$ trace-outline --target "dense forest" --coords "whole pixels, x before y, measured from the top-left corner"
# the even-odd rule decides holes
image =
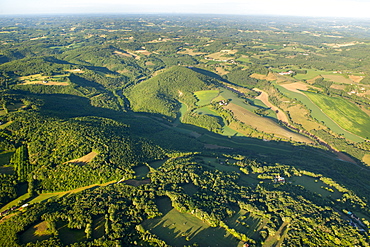
[[[369,22],[330,20],[229,16],[119,15],[113,16],[76,16],[18,17],[0,18],[0,246],[287,246],[369,246],[370,208],[370,143],[370,117]]]

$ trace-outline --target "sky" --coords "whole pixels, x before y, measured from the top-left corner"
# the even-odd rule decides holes
[[[327,17],[343,17],[370,18],[370,0],[188,0],[179,2],[175,0],[0,0],[0,15],[31,14],[55,14],[114,13],[133,13],[137,14],[144,13],[170,13],[219,14],[256,15],[269,15]]]

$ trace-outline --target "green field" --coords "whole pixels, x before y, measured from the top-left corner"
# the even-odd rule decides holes
[[[309,99],[306,95],[288,90],[283,87],[278,85],[274,85],[278,90],[286,96],[292,99],[296,99],[302,102],[311,112],[311,116],[316,119],[323,123],[334,132],[342,135],[346,138],[353,141],[358,142],[364,141],[362,140],[364,139],[347,131],[343,129],[323,112],[320,108]]]
[[[249,237],[255,240],[259,240],[260,236],[259,231],[263,229],[267,222],[267,220],[255,215],[251,214],[244,210],[240,210],[240,211],[230,218],[226,220],[227,225],[236,230],[245,234]]]
[[[336,199],[338,199],[342,197],[342,193],[341,193],[336,189],[333,187],[331,187],[323,182],[317,178],[312,177],[308,176],[302,176],[298,177],[293,177],[293,179],[292,183],[298,185],[300,185],[304,187],[308,190],[312,192],[316,193],[325,197],[330,197]],[[331,192],[324,188],[329,188],[333,190],[335,192]]]
[[[305,69],[307,70],[307,74],[298,74],[293,77],[299,80],[309,80],[314,78],[319,75],[323,75],[328,74],[326,75],[331,75],[334,73],[330,71],[317,70],[315,69]]]
[[[223,228],[217,227],[214,228],[190,214],[186,213],[182,213],[173,208],[172,208],[170,199],[166,198],[161,198],[156,200],[159,209],[163,214],[163,216],[159,218],[151,219],[144,221],[143,225],[144,229],[148,230],[156,235],[167,243],[173,246],[180,246],[191,245],[197,242],[198,246],[217,246],[214,244],[218,242],[218,246],[238,246],[240,241],[228,233]]]
[[[333,120],[340,126],[344,129],[350,132],[365,138],[370,139],[370,128],[369,130],[370,122],[370,117],[358,107],[342,98],[334,97],[330,97],[325,95],[307,92],[304,93],[329,117]]]
[[[194,92],[194,94],[199,101],[196,104],[199,106],[203,106],[211,103],[211,101],[219,95],[219,91],[217,90],[203,90],[205,91],[200,91]]]
[[[4,152],[0,152],[0,167],[5,165],[9,164],[11,156],[12,156],[14,152],[12,151],[2,151]]]

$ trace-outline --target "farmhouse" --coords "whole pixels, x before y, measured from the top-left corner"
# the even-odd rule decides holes
[[[287,72],[280,72],[279,75],[289,75],[294,73],[294,71],[291,71],[291,70]]]
[[[219,103],[219,105],[226,106],[228,105],[228,102],[225,100],[221,100]]]
[[[285,178],[280,176],[280,175],[276,176],[274,179],[274,183],[284,183],[285,182]]]

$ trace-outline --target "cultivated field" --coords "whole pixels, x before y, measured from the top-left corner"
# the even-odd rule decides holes
[[[302,82],[293,82],[295,83],[279,84],[279,85],[293,92],[302,93],[300,90],[306,91],[310,88],[315,88],[313,89],[320,90],[320,91],[322,90],[316,87],[310,86]]]
[[[363,141],[363,138],[362,138],[347,131],[343,129],[335,122],[330,118],[314,103],[304,94],[291,91],[285,88],[280,85],[275,85],[276,88],[286,96],[292,99],[296,99],[300,101],[311,111],[310,114],[314,119],[319,119],[321,123],[325,124],[328,127],[334,132],[338,134],[341,134],[346,138],[353,141],[358,142]]]
[[[258,99],[262,101],[266,106],[271,108],[271,110],[275,111],[276,115],[278,119],[279,120],[283,122],[289,123],[288,117],[286,115],[282,110],[270,103],[268,99],[269,95],[265,92],[257,88],[255,88],[252,90],[262,93],[255,99]]]
[[[254,73],[255,74],[250,75],[250,77],[261,80],[274,81],[276,81],[278,79],[276,75],[270,72],[269,72],[267,76],[265,75],[258,74]]]
[[[281,137],[293,140],[299,142],[312,143],[312,141],[308,138],[288,130],[282,127],[272,120],[267,118],[262,117],[247,110],[240,106],[231,103],[225,108],[233,112],[234,116],[240,121],[260,131],[267,133],[274,134]]]
[[[342,98],[335,97],[331,97],[319,94],[306,92],[306,94],[323,112],[340,126],[344,129],[350,132],[360,136],[364,138],[370,139],[370,128],[369,130],[370,122],[370,117],[359,108],[355,105],[349,102]]]
[[[321,76],[328,80],[332,81],[336,83],[345,84],[352,84],[353,82],[353,81],[341,75],[323,75]]]

